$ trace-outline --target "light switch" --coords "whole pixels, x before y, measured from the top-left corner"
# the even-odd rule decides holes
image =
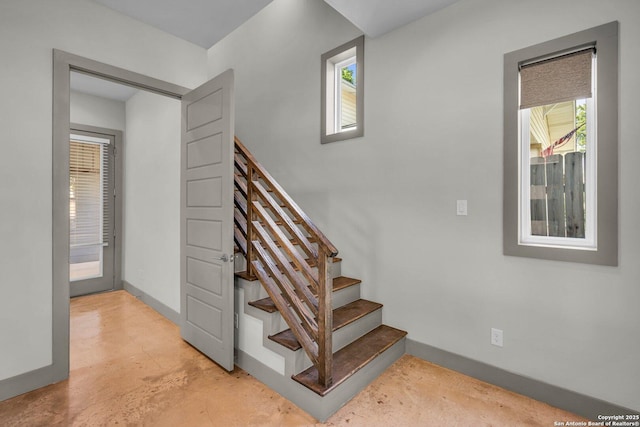
[[[467,214],[467,200],[457,200],[457,209],[456,211],[458,216],[466,216]]]

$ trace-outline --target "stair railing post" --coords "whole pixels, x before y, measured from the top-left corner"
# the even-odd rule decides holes
[[[254,200],[253,189],[253,183],[255,172],[253,162],[249,159],[247,159],[247,211],[246,215],[247,233],[246,255],[247,265],[247,274],[251,277],[255,277],[255,272],[252,263],[256,258],[253,248],[252,243],[256,238],[254,228],[252,222],[254,216],[253,211],[253,206],[252,201]]]
[[[318,267],[318,318],[318,379],[319,383],[326,387],[330,386],[333,380],[332,375],[333,354],[332,349],[332,303],[331,299],[332,295],[332,281],[331,272],[329,263],[330,259],[323,248],[319,248],[317,265]]]

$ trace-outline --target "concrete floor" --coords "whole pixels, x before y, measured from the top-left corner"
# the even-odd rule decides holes
[[[73,299],[71,303],[71,372],[68,380],[28,393],[0,403],[0,426],[226,426],[399,426],[553,426],[555,421],[587,421],[569,413],[406,355],[322,425],[309,415],[238,368],[229,374],[180,339],[179,328],[123,290]]]

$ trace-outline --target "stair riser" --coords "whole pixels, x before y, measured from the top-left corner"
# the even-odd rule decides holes
[[[236,301],[236,312],[242,312],[258,319],[262,320],[265,339],[269,335],[275,334],[283,330],[288,328],[288,326],[282,317],[278,312],[273,313],[269,313],[249,305],[248,302],[258,300],[267,296],[263,287],[259,281],[248,281],[240,278],[236,278],[236,282],[242,283],[241,288],[244,289],[244,301]]]
[[[333,278],[339,277],[342,276],[342,272],[341,268],[342,260],[337,260],[339,261],[332,262],[330,266],[331,276]]]
[[[360,283],[339,290],[332,293],[332,306],[334,309],[338,308],[355,301],[361,298],[360,293]]]
[[[269,313],[246,304],[244,310],[245,314],[263,320],[263,332],[265,344],[269,335],[274,335],[281,331],[289,328],[285,321],[279,313],[280,312]]]
[[[382,324],[382,307],[345,326],[333,332],[333,352],[337,351],[364,335],[371,331]]]

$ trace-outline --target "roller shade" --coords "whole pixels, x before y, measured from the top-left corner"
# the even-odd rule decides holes
[[[590,98],[592,94],[592,61],[594,49],[590,49],[545,60],[522,66],[520,72],[520,109],[569,101],[584,98]]]

